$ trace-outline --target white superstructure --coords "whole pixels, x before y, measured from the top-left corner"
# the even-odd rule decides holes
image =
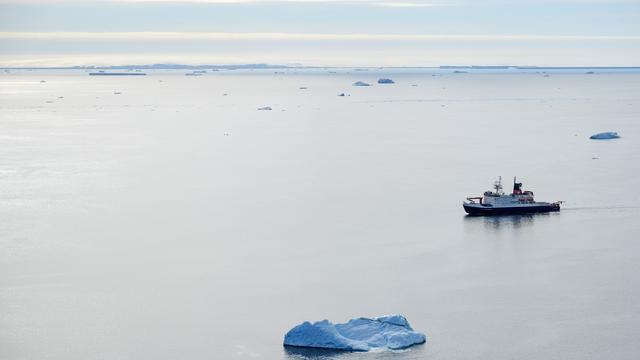
[[[501,177],[500,177],[494,184],[495,191],[486,191],[483,195],[481,203],[484,204],[489,204],[495,206],[509,206],[530,204],[535,203],[533,191],[522,191],[521,189],[522,183],[517,183],[514,177],[514,188],[512,194],[506,195],[503,191]]]

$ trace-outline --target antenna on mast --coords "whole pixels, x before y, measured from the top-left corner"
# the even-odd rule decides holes
[[[499,176],[498,180],[494,183],[494,187],[496,190],[496,194],[501,195],[503,194],[502,189],[501,176]]]

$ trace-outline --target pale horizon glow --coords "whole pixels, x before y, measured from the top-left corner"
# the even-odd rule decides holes
[[[611,66],[640,66],[640,2],[628,0],[521,0],[516,2],[504,0],[486,0],[481,2],[469,0],[118,0],[0,0],[0,66],[69,66],[175,62],[185,64],[257,63],[286,64],[293,63],[311,66],[406,66],[468,65]]]

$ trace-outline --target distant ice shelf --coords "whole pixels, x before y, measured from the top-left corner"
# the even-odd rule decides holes
[[[352,351],[367,351],[377,349],[385,349],[396,350],[427,342],[424,333],[415,332],[405,317],[401,315],[391,315],[374,318],[358,318],[350,320],[343,324],[334,324],[326,320],[313,323],[305,322],[292,328],[284,337],[284,345],[289,346],[319,348]]]
[[[143,76],[147,75],[146,73],[138,72],[90,72],[89,75],[92,76]]]
[[[368,83],[360,81],[355,81],[357,82],[353,83],[353,86],[361,86],[363,87],[372,86]]]

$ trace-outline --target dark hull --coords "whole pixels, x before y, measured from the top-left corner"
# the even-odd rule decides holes
[[[515,207],[492,207],[488,206],[484,207],[467,206],[466,204],[462,204],[465,210],[469,215],[479,216],[477,215],[513,215],[522,214],[539,213],[559,211],[560,209],[559,205],[555,204],[548,204],[537,206]]]

